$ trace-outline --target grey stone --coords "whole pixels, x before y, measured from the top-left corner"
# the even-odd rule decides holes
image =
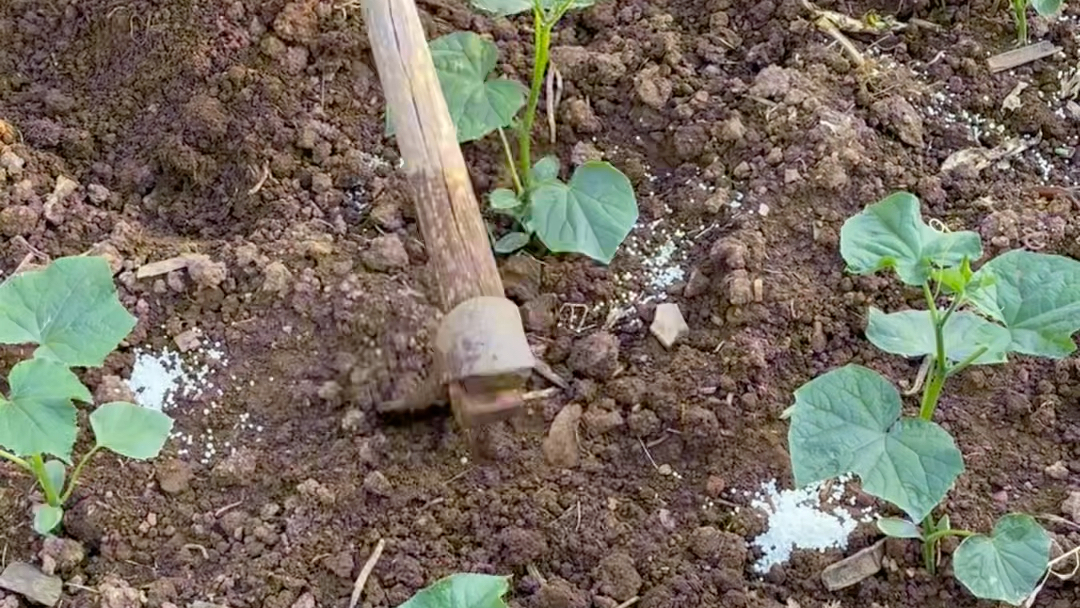
[[[664,303],[657,306],[652,324],[650,326],[650,331],[665,348],[669,349],[681,338],[689,332],[689,328],[683,317],[677,304],[669,303]]]
[[[0,575],[0,588],[10,591],[21,596],[34,603],[49,606],[54,606],[60,601],[63,585],[62,579],[56,576],[46,575],[33,565],[21,562],[11,562]]]
[[[822,573],[822,579],[829,591],[834,591],[852,586],[873,575],[880,571],[885,550],[885,538],[873,545],[825,568]]]

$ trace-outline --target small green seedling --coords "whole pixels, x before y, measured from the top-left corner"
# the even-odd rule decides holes
[[[950,535],[964,538],[952,557],[954,575],[976,596],[1018,605],[1033,592],[1048,567],[1050,536],[1029,514],[1005,514],[988,535],[953,528],[947,514],[935,519],[934,512],[964,469],[962,455],[948,432],[932,420],[945,381],[970,366],[1005,363],[1010,353],[1060,359],[1077,350],[1071,336],[1080,329],[1080,262],[1066,257],[1017,250],[1006,252],[973,271],[970,263],[983,255],[978,233],[940,231],[923,222],[918,198],[908,193],[895,193],[846,221],[841,230],[840,250],[850,272],[861,276],[890,268],[904,284],[922,289],[928,309],[887,313],[870,308],[866,337],[881,350],[910,358],[923,358],[926,368],[918,417],[902,415],[902,396],[888,379],[866,367],[850,364],[817,377],[795,391],[795,403],[783,415],[790,418],[789,441],[790,457],[796,484],[801,486],[849,473],[859,474],[865,492],[891,502],[908,517],[879,519],[879,528],[890,537],[921,539],[925,566],[932,573],[936,570],[939,541]]]
[[[442,579],[421,590],[398,608],[507,608],[503,598],[509,588],[509,581],[507,577],[466,573],[458,573]]]
[[[1016,27],[1017,33],[1017,39],[1020,44],[1026,44],[1028,40],[1028,33],[1027,10],[1029,6],[1033,7],[1039,16],[1048,17],[1057,14],[1061,9],[1065,0],[1011,0],[1011,6]]]
[[[54,260],[46,269],[20,273],[0,284],[0,344],[36,344],[34,356],[13,366],[8,377],[8,395],[0,395],[0,459],[6,460],[34,476],[46,502],[35,506],[33,528],[42,535],[50,533],[62,521],[64,503],[69,499],[87,462],[103,448],[134,459],[148,459],[158,455],[172,427],[172,420],[163,413],[123,402],[107,403],[96,408],[88,417],[95,436],[95,444],[79,461],[68,478],[67,474],[78,430],[74,402],[91,403],[92,395],[70,368],[99,366],[135,326],[136,320],[120,305],[107,261],[99,257],[71,257]]]
[[[586,255],[602,263],[609,263],[639,217],[636,199],[630,180],[610,163],[588,161],[575,170],[569,181],[560,180],[561,161],[555,156],[545,156],[533,164],[531,153],[532,134],[538,108],[540,92],[549,63],[549,52],[553,28],[568,10],[590,7],[597,0],[469,0],[479,11],[498,16],[508,16],[532,10],[534,25],[534,61],[531,88],[505,78],[488,78],[497,63],[498,51],[494,43],[471,32],[455,32],[431,41],[429,45],[444,96],[460,143],[476,140],[498,131],[514,188],[498,188],[488,196],[492,211],[514,218],[518,229],[503,236],[493,244],[498,253],[510,253],[527,245],[535,233],[551,252],[574,252]],[[517,133],[517,161],[504,130],[513,125]],[[524,116],[517,117],[524,106]]]

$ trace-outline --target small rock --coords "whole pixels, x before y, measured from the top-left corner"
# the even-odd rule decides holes
[[[510,527],[501,531],[498,536],[498,543],[501,548],[503,556],[508,565],[515,567],[522,567],[528,564],[540,561],[548,553],[548,545],[544,535],[538,531],[515,527]]]
[[[197,348],[201,345],[201,340],[202,332],[198,327],[193,327],[175,336],[173,339],[178,349],[182,352],[188,352]]]
[[[291,606],[291,608],[316,608],[316,601],[314,595],[310,592],[304,592]]]
[[[877,101],[871,106],[871,110],[886,129],[895,135],[904,143],[913,147],[919,148],[923,147],[924,131],[923,120],[912,104],[903,97],[895,95]]]
[[[0,608],[20,608],[20,603],[16,595],[7,595],[0,592]]]
[[[20,562],[11,562],[0,575],[0,589],[4,589],[19,595],[34,603],[49,606],[55,606],[59,601],[62,593],[63,583],[61,578],[45,574],[31,564]]]
[[[155,466],[155,471],[158,484],[161,490],[166,493],[172,495],[178,494],[186,491],[194,475],[189,465],[182,460],[176,459],[171,459],[158,462]]]
[[[46,574],[65,573],[77,567],[85,558],[86,553],[83,544],[75,540],[53,536],[49,536],[44,539],[42,548],[39,554],[44,564],[47,560],[52,567],[47,569]]]
[[[213,468],[211,472],[212,476],[219,481],[229,484],[246,485],[253,483],[259,457],[259,453],[247,447],[241,447],[236,452],[232,453]]]
[[[550,578],[545,585],[541,586],[536,596],[537,600],[535,605],[541,608],[589,608],[590,604],[588,595],[580,591],[562,578]]]
[[[584,376],[599,380],[606,380],[612,377],[618,368],[619,342],[617,337],[607,332],[599,331],[577,341],[574,345],[568,359],[569,366],[576,372]]]
[[[404,226],[404,220],[399,206],[397,202],[393,200],[383,200],[375,203],[370,213],[370,218],[380,227],[388,231],[396,231]]]
[[[509,257],[501,265],[499,270],[507,297],[520,302],[527,302],[539,297],[541,283],[542,267],[538,260],[529,256],[518,254]]]
[[[368,269],[379,272],[387,272],[406,268],[409,263],[408,253],[400,239],[395,233],[373,238],[368,248],[361,253],[361,260]]]
[[[313,42],[319,33],[319,23],[314,4],[311,0],[287,3],[274,20],[273,27],[278,36],[287,41],[305,44]]]
[[[3,168],[10,177],[18,179],[22,174],[25,164],[25,160],[17,155],[12,150],[8,149],[0,153],[0,168]]]
[[[393,491],[393,487],[391,483],[381,471],[372,471],[363,479],[363,488],[367,491],[378,496],[385,497],[390,497]]]
[[[99,184],[90,184],[87,188],[87,192],[88,198],[91,203],[99,205],[105,203],[109,198],[111,194],[109,189]]]
[[[715,475],[710,475],[706,483],[706,494],[711,497],[714,498],[720,497],[726,487],[726,482],[722,477]]]
[[[267,265],[263,270],[263,282],[261,288],[262,291],[270,293],[282,293],[287,290],[292,279],[292,274],[284,264],[278,260]]]
[[[664,303],[657,306],[652,324],[650,326],[650,331],[666,349],[670,349],[678,340],[689,332],[689,328],[683,317],[677,304],[671,303]]]
[[[1072,491],[1069,495],[1063,502],[1061,506],[1061,511],[1076,523],[1080,523],[1080,491]]]
[[[738,116],[734,116],[723,122],[715,131],[720,140],[730,143],[737,143],[744,140],[747,133],[747,129]]]
[[[668,79],[659,75],[660,67],[654,65],[644,69],[635,76],[635,92],[639,101],[656,110],[661,110],[670,98],[673,91],[673,83]]]
[[[683,296],[687,298],[693,298],[707,293],[710,285],[710,279],[707,274],[697,267],[691,269],[686,285],[683,291]]]
[[[107,403],[115,401],[122,401],[132,403],[137,403],[135,394],[125,380],[118,376],[112,375],[105,375],[101,379],[94,391],[95,403]]]
[[[575,403],[563,407],[552,422],[551,427],[542,444],[542,450],[547,461],[552,466],[562,468],[571,468],[576,466],[579,461],[577,429],[582,415],[582,407]]]
[[[598,161],[603,159],[603,154],[596,145],[588,141],[581,140],[574,145],[571,151],[571,164],[576,167],[584,164],[590,161]]]
[[[40,211],[30,206],[15,205],[4,208],[0,213],[0,231],[5,236],[12,237],[22,235],[28,235],[33,232],[41,215]]]
[[[616,428],[620,427],[625,423],[620,412],[613,410],[604,410],[594,407],[590,407],[583,415],[585,425],[589,432],[595,435],[602,435]]]
[[[750,279],[747,270],[736,270],[731,273],[729,277],[728,288],[728,300],[732,305],[737,307],[747,305],[754,301],[753,283]]]
[[[593,574],[598,583],[600,593],[622,602],[628,600],[637,594],[642,584],[642,580],[634,565],[633,557],[625,553],[618,552],[609,555],[601,560]]]
[[[590,134],[597,133],[602,130],[602,125],[588,101],[580,98],[574,98],[566,102],[565,118],[567,123],[577,132],[585,134]]]
[[[825,568],[822,573],[822,579],[829,591],[834,591],[852,586],[880,571],[885,551],[885,538],[873,545]]]
[[[1068,478],[1069,474],[1069,470],[1062,461],[1058,461],[1046,467],[1045,472],[1049,477],[1058,480],[1064,480]]]
[[[677,527],[677,523],[671,511],[667,509],[659,509],[658,518],[662,526],[669,531],[673,531]]]
[[[322,172],[318,172],[312,175],[311,189],[314,193],[319,194],[327,192],[333,188],[333,180],[331,176]]]
[[[223,283],[227,277],[227,268],[224,263],[212,261],[208,255],[196,255],[189,256],[189,261],[187,268],[189,275],[199,288],[213,288],[217,287]]]
[[[751,95],[768,99],[780,99],[784,97],[791,88],[791,75],[789,71],[782,67],[774,65],[770,65],[757,74],[753,84],[748,91]]]
[[[558,297],[554,294],[543,294],[537,297],[527,301],[520,307],[523,324],[527,331],[536,332],[544,334],[549,333],[554,329],[557,321],[557,316]]]
[[[342,429],[350,432],[354,432],[362,428],[365,420],[365,414],[360,408],[350,408],[344,415],[342,421]]]
[[[996,502],[1000,503],[1004,503],[1008,502],[1008,492],[1004,489],[996,492],[992,494],[992,499]]]
[[[648,387],[644,380],[635,376],[620,376],[620,377],[605,384],[605,393],[613,399],[620,405],[628,407],[634,407],[640,405],[644,399],[646,395]]]
[[[661,428],[661,423],[659,418],[656,413],[651,410],[645,409],[641,409],[630,414],[628,421],[629,428],[633,436],[639,438],[644,438],[652,435],[658,432]]]
[[[110,575],[97,587],[100,608],[141,608],[141,590],[131,587],[126,581]]]
[[[668,476],[672,475],[674,471],[672,467],[669,464],[665,463],[660,465],[656,468],[658,473],[663,476]]]
[[[13,126],[8,122],[0,119],[0,143],[9,145],[14,143],[16,139],[16,132]]]

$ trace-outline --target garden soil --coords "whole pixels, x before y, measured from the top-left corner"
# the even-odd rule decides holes
[[[153,464],[98,456],[64,521],[63,535],[83,544],[85,559],[59,559],[66,606],[346,607],[354,581],[380,539],[387,545],[365,588],[363,606],[397,606],[423,586],[455,571],[513,575],[509,604],[536,608],[612,608],[636,597],[641,608],[716,606],[731,608],[983,607],[948,575],[928,577],[912,544],[889,544],[882,571],[848,590],[829,592],[820,580],[821,568],[878,540],[872,524],[859,527],[844,551],[801,552],[761,577],[752,540],[768,526],[748,498],[769,480],[791,487],[783,412],[797,386],[832,367],[861,362],[910,387],[920,363],[878,353],[863,336],[867,308],[921,307],[921,296],[888,278],[847,276],[836,248],[843,219],[898,188],[919,194],[926,214],[949,228],[978,230],[991,254],[1019,247],[1080,257],[1080,208],[1071,188],[1080,176],[1080,106],[1061,94],[1080,57],[1076,17],[1033,23],[1033,35],[1061,47],[1057,55],[992,75],[985,60],[1014,44],[1009,16],[984,0],[939,5],[924,0],[821,1],[821,8],[919,23],[898,32],[850,35],[862,64],[820,30],[800,0],[613,0],[566,18],[555,35],[553,57],[562,79],[553,144],[546,114],[538,121],[537,145],[565,160],[602,156],[627,172],[637,189],[642,218],[612,266],[538,252],[500,261],[509,295],[521,304],[536,351],[571,388],[530,405],[528,414],[470,439],[443,410],[389,419],[376,414],[376,404],[402,395],[430,370],[430,336],[439,319],[431,273],[392,139],[383,136],[383,102],[358,3],[315,0],[5,0],[0,3],[0,119],[6,121],[0,165],[0,265],[4,272],[88,250],[110,258],[124,304],[140,319],[137,328],[103,369],[83,373],[98,396],[121,394],[137,358],[184,350],[190,391],[170,406],[178,432]],[[1041,513],[1063,549],[1080,542],[1064,500],[1080,487],[1080,359],[1046,362],[1019,357],[1010,365],[973,370],[951,382],[937,418],[956,437],[968,467],[945,503],[955,525],[984,530],[1006,511]],[[527,20],[478,17],[456,0],[421,0],[419,8],[430,37],[465,28],[491,35],[501,49],[501,74],[525,80],[529,71],[530,31]],[[29,529],[32,481],[7,467],[0,474],[0,559],[39,562],[43,542]],[[496,140],[464,147],[478,193],[507,182]],[[584,409],[578,433],[551,437],[578,456],[550,465],[541,448],[555,415],[572,404]],[[691,331],[668,351],[648,331],[656,305],[677,302]],[[1051,580],[1035,606],[1060,608],[1080,605],[1076,584]],[[140,267],[181,256],[178,270],[140,279]],[[857,495],[857,503],[888,513],[888,506]],[[8,595],[4,607],[28,605]]]

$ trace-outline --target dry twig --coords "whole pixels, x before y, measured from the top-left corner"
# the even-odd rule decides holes
[[[359,601],[367,580],[380,557],[385,547],[385,539],[380,539],[355,581],[349,604],[349,608],[355,608]]]

